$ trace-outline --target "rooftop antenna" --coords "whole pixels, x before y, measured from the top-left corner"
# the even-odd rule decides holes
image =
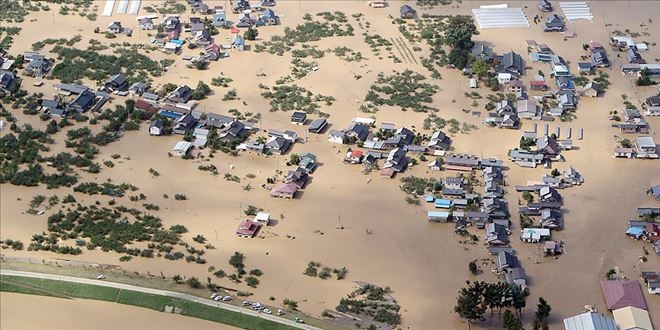
[[[341,216],[339,210],[337,215],[338,223],[337,229],[344,229],[343,225],[341,223]]]

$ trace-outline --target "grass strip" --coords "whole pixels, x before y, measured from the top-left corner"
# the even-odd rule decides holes
[[[2,275],[0,279],[0,291],[59,297],[68,297],[99,300],[146,308],[159,311],[163,311],[166,305],[178,307],[183,310],[183,315],[225,324],[249,330],[269,329],[274,330],[296,330],[297,328],[252,316],[239,313],[182,299],[126,290],[93,285],[16,276]]]
[[[35,292],[45,291],[49,295],[58,294],[62,296],[66,296],[84,299],[90,299],[113,302],[115,301],[119,292],[119,289],[114,288],[68,282],[33,278],[14,276],[1,275],[0,282],[2,282],[2,290],[4,291],[5,282],[26,287],[31,289]]]

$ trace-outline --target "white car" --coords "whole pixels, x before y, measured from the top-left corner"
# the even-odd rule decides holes
[[[251,302],[247,301],[243,301],[242,305],[244,306],[248,306],[252,304]]]
[[[215,301],[220,301],[222,298],[222,296],[217,296],[212,299]]]
[[[272,313],[270,309],[264,309],[263,312],[267,314],[271,314]]]
[[[101,274],[100,276],[99,274],[96,278],[100,280],[107,278],[104,276],[106,275]]]
[[[210,298],[213,299],[217,297],[218,295],[218,293],[215,293],[215,292],[211,294]]]
[[[277,311],[277,315],[280,316],[284,314],[283,310],[279,309]]]
[[[222,298],[222,301],[231,301],[232,299],[232,297],[230,296],[226,296]]]

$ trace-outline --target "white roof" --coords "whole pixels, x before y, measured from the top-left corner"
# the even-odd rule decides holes
[[[639,136],[641,137],[637,137],[637,142],[638,146],[645,148],[655,148],[656,146],[655,142],[651,136]]]
[[[185,152],[192,147],[192,143],[191,142],[183,141],[178,141],[172,150],[178,152]]]
[[[649,315],[647,311],[636,307],[628,306],[629,307],[620,308],[613,311],[615,322],[619,329],[624,330],[630,329],[641,330],[653,330]]]
[[[512,76],[511,73],[498,73],[498,79],[511,79]]]
[[[179,48],[181,46],[175,43],[169,42],[165,44],[164,48],[166,49],[175,50]]]
[[[597,313],[585,312],[585,313],[572,317],[563,320],[565,329],[568,330],[617,330],[613,319],[610,318]]]
[[[357,117],[353,119],[353,122],[357,123],[370,124],[368,125],[375,123],[375,120],[370,118],[358,117]]]
[[[269,221],[270,214],[266,212],[258,212],[255,217],[256,222],[257,221],[264,222]]]
[[[521,237],[524,238],[529,238],[539,240],[542,238],[540,237],[545,237],[550,236],[550,230],[547,228],[523,228]]]

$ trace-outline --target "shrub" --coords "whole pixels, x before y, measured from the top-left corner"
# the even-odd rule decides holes
[[[251,287],[256,288],[259,283],[259,281],[256,277],[252,276],[248,276],[246,279],[246,284]]]

